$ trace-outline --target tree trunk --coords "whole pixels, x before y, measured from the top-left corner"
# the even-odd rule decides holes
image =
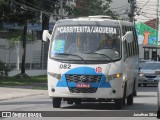
[[[24,25],[23,34],[22,47],[22,61],[21,70],[21,74],[25,74],[25,65],[26,51],[26,42],[27,28],[27,20],[26,20]]]

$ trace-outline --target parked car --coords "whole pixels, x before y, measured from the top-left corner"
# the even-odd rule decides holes
[[[149,84],[159,85],[158,84],[159,79],[160,81],[160,62],[156,61],[148,61],[144,63],[143,66],[140,67],[139,78],[138,82],[138,86],[143,86],[141,85],[145,86]]]
[[[158,108],[157,113],[157,118],[160,119],[160,80],[158,84],[157,97]]]
[[[142,59],[140,59],[139,62],[139,67],[142,67],[145,62],[152,61],[151,59],[146,60]]]

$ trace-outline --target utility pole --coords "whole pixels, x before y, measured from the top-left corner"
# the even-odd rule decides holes
[[[130,22],[134,22],[134,17],[135,5],[135,0],[128,0],[128,1],[130,4],[130,12],[128,13],[129,19]]]
[[[160,23],[159,25],[160,21],[160,5],[159,7],[160,3],[160,0],[157,0],[157,21],[156,19],[157,23],[157,27],[158,33],[157,38],[158,36],[158,42],[157,40],[159,46],[160,44]]]
[[[63,0],[60,0],[60,18],[63,19]]]

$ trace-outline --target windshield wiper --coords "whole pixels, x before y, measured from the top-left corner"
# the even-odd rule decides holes
[[[113,62],[114,62],[114,60],[108,56],[107,55],[94,52],[89,54],[96,54],[104,56],[109,59]]]
[[[85,61],[81,56],[74,54],[62,53],[58,54],[55,55],[63,55],[72,56],[76,56],[80,58],[80,59],[84,61],[84,63],[86,63],[86,59]]]

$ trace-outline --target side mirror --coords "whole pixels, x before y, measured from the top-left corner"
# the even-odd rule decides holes
[[[139,72],[141,69],[141,67],[139,67]]]
[[[46,41],[44,42],[48,41],[48,38],[50,41],[51,37],[51,34],[50,36],[49,30],[44,30],[43,33],[42,37],[43,41]]]
[[[126,40],[127,42],[128,43],[133,42],[134,38],[133,36],[133,32],[132,31],[128,31],[123,37],[123,41]]]

